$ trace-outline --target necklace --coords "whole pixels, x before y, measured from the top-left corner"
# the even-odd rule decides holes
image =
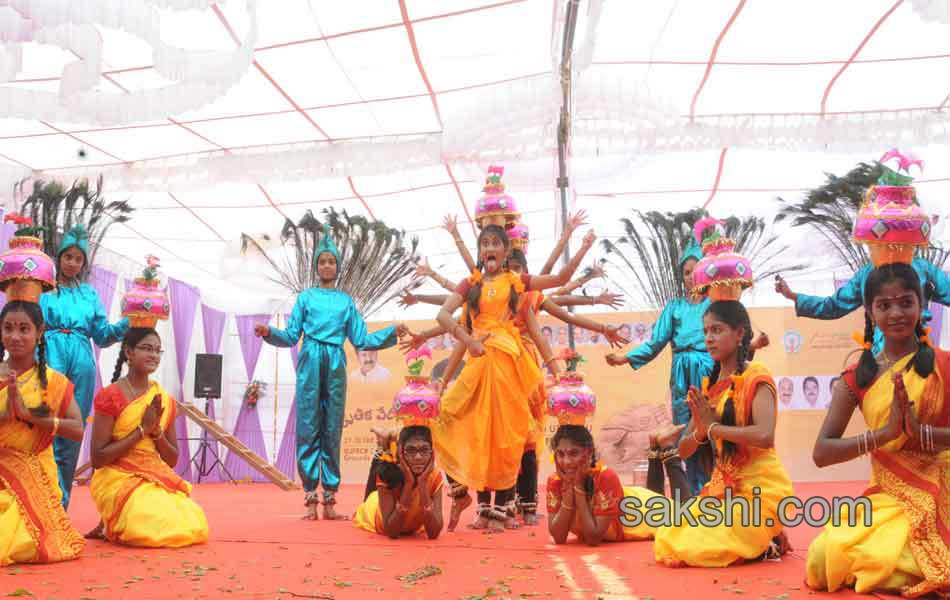
[[[916,352],[917,348],[911,351],[896,359],[891,359],[887,354],[886,348],[882,348],[882,351],[880,355],[884,364],[883,366],[885,370],[890,370],[893,365],[897,362],[901,360],[905,357],[915,352]]]
[[[148,383],[138,394],[135,389],[132,385],[127,376],[121,381],[124,381],[128,389],[131,396],[129,400],[134,400],[146,393],[149,387]]]

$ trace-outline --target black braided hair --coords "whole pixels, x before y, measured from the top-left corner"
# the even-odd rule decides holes
[[[740,301],[718,301],[710,304],[706,312],[713,315],[732,329],[742,329],[743,333],[736,350],[736,374],[741,375],[746,369],[748,359],[751,353],[752,331],[751,322],[747,311]],[[736,391],[734,381],[730,388],[730,395],[723,408],[721,423],[727,426],[736,426],[737,420],[734,398]],[[723,458],[728,458],[736,454],[738,449],[734,442],[723,440],[722,445]],[[710,378],[711,384],[717,382],[721,373],[721,365],[717,360]]]
[[[123,364],[127,362],[127,351],[130,351],[147,336],[154,335],[160,338],[158,332],[153,328],[129,328],[123,338],[112,379],[111,383],[116,383],[121,376]]]
[[[404,475],[398,464],[399,457],[396,456],[397,463],[393,463],[382,461],[377,468],[377,474],[380,480],[391,490],[395,490],[405,483]],[[399,451],[410,440],[414,438],[418,438],[432,446],[432,438],[430,429],[428,427],[419,425],[414,425],[403,428],[400,432],[397,443]]]
[[[898,280],[906,290],[912,291],[916,294],[922,311],[924,306],[923,301],[923,293],[917,273],[910,265],[902,263],[894,263],[875,268],[869,275],[865,284],[864,294],[865,316],[865,343],[871,343],[873,339],[873,324],[870,317],[871,307],[875,298],[879,295],[883,286]],[[933,373],[935,364],[935,352],[929,344],[920,343],[912,360],[908,362],[906,369],[913,368],[923,379]],[[871,351],[866,349],[861,355],[856,372],[857,384],[863,388],[869,386],[878,374],[878,366]],[[924,328],[919,316],[914,332],[918,339],[924,335]]]
[[[591,450],[591,469],[597,464],[597,455],[592,434],[584,425],[578,425],[566,424],[559,427],[552,438],[551,445],[552,451],[555,451],[561,440],[566,439],[583,448]],[[584,482],[583,488],[587,496],[592,496],[594,492],[594,485],[593,476],[588,474]]]
[[[874,326],[868,310],[865,310],[865,325],[863,339],[866,347],[861,353],[856,371],[856,381],[860,387],[865,387],[871,383],[876,377],[878,373],[878,365],[871,349],[871,345],[873,341]]]
[[[467,298],[468,309],[466,312],[466,325],[468,330],[472,331],[472,315],[477,315],[479,310],[479,304],[482,288],[482,282],[480,279],[469,291]],[[503,264],[503,268],[507,268],[507,256],[510,251],[510,241],[505,231],[502,227],[495,225],[486,225],[479,234],[478,243],[479,253],[482,240],[489,235],[493,235],[499,238],[502,242],[506,252],[506,256]],[[511,286],[508,305],[512,315],[517,314],[518,302],[519,298],[517,293],[513,286]],[[476,268],[481,273],[484,266],[479,258]]]
[[[44,391],[47,387],[47,369],[45,351],[45,337],[42,332],[45,326],[45,322],[39,304],[20,300],[16,300],[6,304],[0,312],[0,324],[9,313],[18,312],[25,314],[33,324],[38,333],[38,338],[36,343],[37,355],[37,366],[38,378]],[[0,345],[0,358],[6,351]]]

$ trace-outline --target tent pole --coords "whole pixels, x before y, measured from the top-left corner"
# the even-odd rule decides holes
[[[560,67],[560,80],[562,92],[562,103],[557,131],[558,165],[558,172],[557,185],[560,195],[561,221],[562,231],[567,229],[567,193],[569,185],[569,180],[567,170],[567,157],[571,118],[570,109],[572,76],[571,61],[579,0],[567,0],[566,14],[562,44],[562,53]],[[568,345],[573,351],[575,347],[574,324],[568,324]],[[566,266],[570,260],[570,240],[563,250],[563,261]],[[573,312],[573,307],[569,307],[569,311]]]

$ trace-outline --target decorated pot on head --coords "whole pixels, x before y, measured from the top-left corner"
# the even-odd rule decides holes
[[[150,255],[146,258],[148,266],[143,272],[143,276],[135,279],[132,288],[127,291],[122,301],[122,316],[128,318],[131,328],[154,328],[159,320],[167,320],[171,311],[166,289],[160,289],[157,270],[160,266],[158,258]]]
[[[586,425],[596,410],[596,395],[590,387],[584,383],[584,375],[576,370],[578,363],[587,361],[573,350],[565,347],[555,358],[565,361],[567,365],[567,371],[559,376],[554,384],[547,390],[548,413],[557,419],[558,425]]]
[[[507,232],[510,243],[512,249],[517,249],[526,254],[529,242],[529,230],[527,226],[519,222],[507,229]]]
[[[406,377],[406,385],[395,395],[393,403],[393,411],[396,418],[401,422],[402,426],[421,425],[426,426],[440,414],[440,395],[436,387],[432,385],[429,377],[421,375],[424,364],[424,357],[432,358],[430,347],[424,346],[417,350],[413,350],[407,353],[406,357],[409,373]]]
[[[505,185],[501,181],[504,171],[504,167],[498,166],[490,166],[483,191],[484,195],[478,200],[475,211],[475,222],[479,228],[492,224],[506,228],[512,226],[520,217],[515,200],[505,192]]]
[[[911,264],[916,248],[926,248],[929,244],[932,225],[931,217],[919,205],[909,172],[911,166],[916,165],[922,170],[923,162],[912,155],[904,155],[893,148],[880,159],[884,171],[878,180],[878,184],[869,188],[854,224],[853,240],[867,245],[871,260],[875,267],[898,262]],[[898,165],[897,172],[884,164],[895,159]],[[900,174],[901,169],[908,175]]]
[[[712,301],[739,300],[743,290],[753,286],[754,281],[751,264],[747,258],[735,252],[735,241],[725,236],[724,222],[711,218],[703,218],[694,224],[694,236],[702,247],[703,258],[697,262],[693,272],[693,293],[701,296],[706,294]]]
[[[42,249],[42,240],[38,237],[44,228],[34,227],[31,218],[13,213],[4,218],[4,222],[11,222],[19,227],[10,241],[8,250],[0,254],[0,291],[5,292],[7,302],[20,301],[38,303],[42,293],[54,289],[56,285],[55,266],[53,261]]]

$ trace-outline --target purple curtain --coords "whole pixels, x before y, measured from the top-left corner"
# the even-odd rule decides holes
[[[183,384],[188,363],[195,316],[200,294],[196,288],[177,280],[169,278],[169,293],[170,297],[175,349],[179,381],[179,388],[177,397],[180,401],[185,402],[185,392]],[[175,471],[187,481],[192,481],[191,460],[186,416],[179,414],[176,420],[176,429],[178,438],[179,458]]]
[[[286,475],[290,480],[295,480],[296,466],[296,396],[294,395],[290,412],[289,412],[276,461],[276,468]],[[295,372],[298,364],[298,346],[290,347],[292,362]]]
[[[111,314],[117,279],[117,274],[94,264],[90,271],[88,282],[96,292],[107,317]],[[92,428],[87,426],[85,430],[80,455],[79,465],[89,462],[89,447]],[[92,344],[94,352],[96,367],[96,380],[94,389],[96,393],[103,387],[102,382],[100,364],[101,347]],[[94,406],[91,411],[90,418],[94,417]]]
[[[205,345],[205,352],[209,354],[220,354],[221,343],[226,322],[226,313],[201,304],[203,330]],[[213,462],[215,456],[219,456],[219,449],[217,441],[209,436],[207,431],[202,431],[202,437],[204,442],[208,444],[212,451],[208,457],[206,454],[205,461]],[[204,482],[219,482],[223,480],[220,465],[217,465],[208,475],[201,480]],[[216,421],[215,401],[208,402],[207,415],[212,421]]]
[[[261,314],[241,315],[236,317],[237,328],[248,381],[252,381],[263,340],[254,334],[254,324],[259,323],[267,323],[271,315]],[[246,406],[242,400],[242,405],[232,434],[254,453],[266,460],[266,448],[257,407]],[[258,482],[269,481],[234,453],[229,453],[225,465],[227,469],[236,480],[247,479]]]

